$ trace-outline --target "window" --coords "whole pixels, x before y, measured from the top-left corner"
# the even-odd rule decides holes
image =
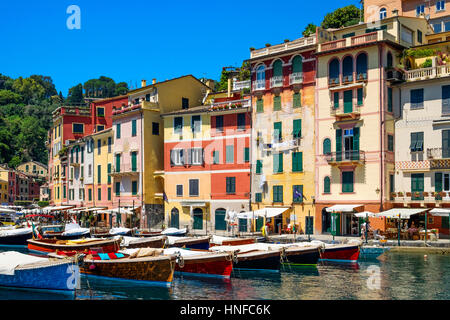
[[[234,163],[234,146],[232,145],[228,146],[226,146],[226,163]]]
[[[159,135],[159,123],[155,122],[152,122],[152,135]]]
[[[120,182],[116,182],[115,185],[115,192],[116,196],[120,196]]]
[[[213,151],[213,164],[218,164],[220,163],[220,159],[219,158],[220,154],[218,150],[214,150],[216,151]]]
[[[262,167],[263,165],[262,160],[257,160],[256,163],[256,174],[261,174],[262,172]]]
[[[235,194],[236,180],[236,178],[234,177],[226,177],[226,193],[229,194]]]
[[[250,151],[249,147],[245,147],[244,150],[244,163],[246,163],[250,161]]]
[[[344,108],[344,113],[349,113],[353,111],[353,90],[348,90],[343,92]]]
[[[292,172],[301,172],[303,171],[302,162],[302,152],[292,152]]]
[[[132,137],[136,136],[137,134],[137,121],[138,120],[134,119],[132,121],[132,134],[131,132]]]
[[[422,33],[420,30],[417,30],[417,39],[418,43],[422,43],[423,34]]]
[[[293,120],[293,138],[296,139],[301,138],[302,131],[301,130],[302,124],[302,120],[300,119],[297,119]]]
[[[201,117],[200,115],[196,115],[191,117],[191,129],[193,133],[196,133],[201,132]]]
[[[406,28],[402,26],[401,29],[401,40],[409,44],[413,44],[413,32],[409,29]]]
[[[108,137],[108,153],[111,153],[112,151],[112,137]]]
[[[101,182],[101,165],[97,165],[97,183],[100,184]]]
[[[379,19],[381,20],[386,18],[387,16],[387,12],[386,8],[381,8],[379,11]]]
[[[441,11],[445,10],[445,0],[440,0],[442,1],[437,1],[436,4],[436,11]]]
[[[121,124],[119,123],[117,124],[116,125],[116,139],[120,139],[121,135]]]
[[[137,195],[138,191],[138,183],[135,179],[133,182],[132,180],[132,195]]]
[[[422,132],[412,132],[410,136],[411,136],[411,141],[410,148],[411,152],[414,152],[423,151],[424,137],[424,133]]]
[[[283,153],[281,152],[279,153],[273,154],[273,173],[282,173],[283,171]]]
[[[450,130],[442,130],[442,157],[445,158],[450,158]]]
[[[442,32],[442,25],[440,21],[439,23],[437,23],[432,25],[435,33],[439,33]]]
[[[192,148],[194,149],[190,149],[191,155],[191,164],[196,165],[202,165],[203,161],[203,149],[201,148]]]
[[[283,186],[273,186],[273,202],[282,203],[283,201]]]
[[[442,114],[445,115],[450,115],[450,85],[444,85],[446,86],[442,86]]]
[[[92,201],[92,189],[88,189],[88,201]]]
[[[76,134],[77,133],[84,133],[84,124],[77,123],[73,123],[72,126],[72,132]]]
[[[121,164],[121,154],[119,153],[120,154],[116,154],[115,157],[116,159],[115,172],[120,172]]]
[[[217,116],[215,117],[216,123],[216,132],[223,132],[223,116]]]
[[[326,193],[330,193],[330,187],[331,183],[330,181],[330,177],[326,176],[324,179],[324,191],[322,192]]]
[[[358,106],[362,106],[363,104],[363,88],[358,88],[357,91],[357,104]]]
[[[338,109],[339,107],[339,92],[334,92],[333,95],[333,100],[334,104],[333,105],[335,109]]]
[[[367,78],[368,58],[366,53],[362,53],[358,55],[356,61],[356,74],[357,80],[366,80]]]
[[[344,193],[353,192],[354,190],[353,186],[354,172],[352,171],[344,171],[346,172],[342,172],[342,192]]]
[[[390,173],[389,178],[390,184],[389,182],[390,193],[393,193],[395,190],[395,183],[394,176],[395,175],[391,174]]]
[[[343,71],[343,82],[349,82],[353,81],[353,58],[350,56],[346,56],[343,60],[343,67],[342,65]]]
[[[111,201],[112,199],[112,192],[111,187],[108,187],[107,190],[107,197],[108,201]]]
[[[323,144],[323,153],[324,155],[331,154],[331,140],[329,138],[325,138],[327,139],[324,139]]]
[[[174,120],[174,134],[182,134],[183,122],[183,118],[181,117],[175,117]]]
[[[274,133],[273,131],[274,142],[280,142],[282,139],[282,122],[274,122],[274,128],[273,126]]]
[[[177,197],[182,197],[183,195],[183,185],[176,185],[176,193]]]
[[[226,210],[222,208],[215,210],[215,230],[226,230],[226,225],[227,225],[225,220],[226,214]]]
[[[97,150],[99,156],[101,153],[101,144],[102,140],[100,139],[98,139],[97,142]]]
[[[258,202],[262,202],[262,193],[255,193],[255,202],[260,203]]]
[[[97,197],[100,202],[101,200],[101,188],[98,188],[98,195],[97,196],[99,197]]]
[[[256,88],[254,89],[265,89],[265,66],[263,65],[259,65],[256,72]]]
[[[302,74],[303,68],[302,69],[303,60],[302,56],[298,55],[294,57],[292,61],[292,71],[296,76],[296,78],[300,75]]]
[[[237,130],[245,130],[246,124],[246,114],[244,113],[240,113],[238,114],[237,115]]]
[[[110,174],[112,171],[112,164],[110,163],[108,163],[107,168],[107,174],[108,172],[107,179],[107,183],[110,184],[111,182],[111,178]]]
[[[279,59],[273,63],[272,69],[273,75],[272,74],[273,80],[275,80],[278,84],[278,81],[280,78],[282,82],[282,61]]]
[[[198,208],[195,208],[193,211],[193,229],[198,230],[204,229],[203,228],[203,213],[202,209]]]
[[[276,111],[281,110],[281,96],[274,96],[273,99],[273,110]]]
[[[263,104],[263,99],[259,98],[261,99],[257,99],[256,106],[256,110],[259,114],[260,113],[264,111]]]
[[[421,89],[414,89],[410,91],[410,101],[411,105],[410,109],[420,109],[424,107],[424,90],[423,88]]]
[[[296,108],[301,107],[301,96],[300,92],[298,92],[293,94],[293,108]]]
[[[184,163],[184,150],[182,149],[173,149],[169,152],[171,153],[170,158],[171,165],[183,165]]]
[[[339,60],[336,58],[335,58],[330,62],[329,67],[329,84],[338,84],[340,83],[339,76],[340,71]]]
[[[394,137],[395,136],[391,135],[386,136],[388,137],[388,151],[389,151],[393,152],[394,150]]]
[[[188,109],[189,107],[189,99],[187,98],[182,98],[182,109]]]
[[[137,170],[137,153],[138,152],[134,151],[132,152],[131,153],[131,171],[136,172]]]
[[[412,195],[411,196],[411,200],[423,200],[424,182],[424,175],[423,173],[420,173],[416,174],[411,174],[411,191]]]
[[[145,99],[145,100],[149,102],[150,100],[150,94],[146,94]]]
[[[293,202],[298,203],[299,203],[303,202],[303,185],[293,185]]]
[[[423,5],[416,6],[416,16],[420,16],[420,14],[424,13],[425,5],[421,4]]]
[[[199,180],[197,179],[190,179],[189,182],[189,195],[192,196],[199,196]]]
[[[100,117],[104,117],[105,115],[105,108],[103,107],[97,107],[97,116]]]
[[[388,90],[387,103],[387,110],[388,112],[392,112],[393,110],[393,89],[390,87],[388,87],[387,90]]]
[[[393,66],[393,57],[391,52],[389,51],[387,54],[387,68],[392,68]]]

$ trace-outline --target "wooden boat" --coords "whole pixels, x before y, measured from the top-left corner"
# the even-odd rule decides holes
[[[253,237],[251,238],[228,237],[225,237],[221,236],[213,235],[210,241],[210,246],[221,245],[240,245],[256,243],[256,238]]]
[[[338,244],[326,244],[322,242],[318,241],[313,241],[310,243],[316,243],[321,244],[320,260],[324,261],[345,262],[355,263],[358,260],[360,251],[360,243]]]
[[[121,247],[128,248],[163,248],[165,245],[167,238],[166,236],[157,236],[155,237],[145,237],[141,238],[131,237],[121,237],[122,239],[121,243]]]
[[[79,284],[79,271],[78,266],[69,261],[49,259],[50,258],[37,257],[13,251],[0,253],[0,286],[19,289],[28,289],[47,290],[74,293]]]
[[[166,242],[169,247],[179,247],[193,249],[197,249],[208,250],[210,245],[210,237],[208,236],[194,237],[182,237],[168,236],[167,238],[167,242]]]
[[[142,248],[137,250],[136,256],[120,252],[110,253],[89,254],[84,258],[80,268],[81,272],[86,275],[118,280],[134,281],[138,283],[155,285],[170,286],[173,279],[173,275],[175,270],[176,259],[175,255],[162,255],[162,249],[158,254],[157,249]],[[147,254],[141,254],[144,250]]]
[[[87,252],[90,248],[101,248],[103,252],[114,252],[120,249],[120,239],[97,239],[93,238],[91,239],[87,239],[79,240],[68,240],[46,239],[31,239],[27,240],[28,244],[28,249],[31,251],[36,251],[42,253],[57,252],[57,251],[77,253]]]
[[[282,264],[286,265],[297,266],[315,266],[320,258],[321,245],[317,244],[303,243],[290,243],[280,244],[260,243],[259,246],[263,248],[266,247],[267,249],[278,250],[282,250]]]
[[[204,250],[189,250],[178,248],[169,248],[164,250],[164,254],[173,254],[177,256],[177,263],[175,269],[179,274],[207,277],[211,277],[230,278],[233,266],[233,254],[226,252],[212,252]]]
[[[90,233],[92,237],[101,238],[106,238],[111,237],[111,234],[109,232],[109,228],[101,227],[93,227],[90,229]]]
[[[149,237],[160,236],[162,231],[157,231],[139,230],[135,230],[134,235],[136,237]]]
[[[162,235],[171,236],[182,236],[186,235],[187,231],[187,229],[185,228],[180,229],[176,228],[168,228],[162,231],[161,232]]]
[[[27,240],[32,238],[32,228],[19,228],[15,229],[12,229],[0,230],[0,246],[27,246]]]
[[[268,248],[265,244],[255,243],[254,244],[250,244],[235,246],[214,246],[210,248],[210,251],[219,252],[233,252],[234,254],[233,269],[239,269],[259,271],[268,271],[279,272],[281,264],[281,249],[276,249]]]

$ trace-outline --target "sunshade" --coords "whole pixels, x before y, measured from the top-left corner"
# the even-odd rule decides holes
[[[325,211],[330,212],[336,213],[339,212],[354,212],[355,208],[361,207],[364,205],[359,204],[355,205],[345,204],[341,205],[334,205],[325,209],[327,210]]]

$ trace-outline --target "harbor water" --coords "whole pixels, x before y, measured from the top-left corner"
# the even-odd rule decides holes
[[[174,280],[170,288],[165,288],[126,282],[81,276],[81,288],[77,290],[75,296],[53,293],[0,288],[0,300],[58,300],[65,299],[88,300],[176,300],[180,299],[199,300],[258,300],[262,299],[275,300],[438,300],[450,300],[450,254],[428,254],[424,259],[424,253],[392,252],[388,251],[377,259],[362,260],[355,264],[321,262],[315,267],[283,267],[279,273],[269,272],[240,271],[235,269],[230,280],[221,279],[181,276],[175,272]],[[26,248],[20,252],[27,253]],[[6,251],[2,247],[0,251]]]

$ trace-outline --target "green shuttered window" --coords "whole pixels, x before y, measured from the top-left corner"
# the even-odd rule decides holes
[[[263,165],[262,160],[257,160],[256,163],[256,174],[261,174],[262,172],[262,167]]]
[[[342,172],[342,192],[344,193],[353,192],[354,190],[353,186],[354,176],[354,172],[352,171],[345,171],[347,172]]]
[[[273,202],[278,202],[276,203],[283,202],[283,186],[273,186]]]
[[[282,173],[283,171],[283,153],[281,152],[282,153],[273,154],[273,173]]]
[[[275,143],[276,142],[278,142],[282,140],[282,122],[275,122],[274,124],[273,131],[274,129],[273,135]]]
[[[293,96],[293,108],[297,108],[301,107],[301,94],[299,91],[298,93],[294,93]]]
[[[302,162],[303,162],[302,152],[292,152],[292,171],[295,172],[299,172],[303,171],[303,166]]]
[[[263,99],[258,99],[256,103],[257,107],[256,110],[258,113],[263,112],[264,112]]]
[[[273,110],[276,111],[281,110],[281,96],[274,96],[273,101]]]
[[[301,137],[301,133],[302,121],[301,119],[296,119],[294,120],[293,121],[293,137],[294,139],[299,138]]]

